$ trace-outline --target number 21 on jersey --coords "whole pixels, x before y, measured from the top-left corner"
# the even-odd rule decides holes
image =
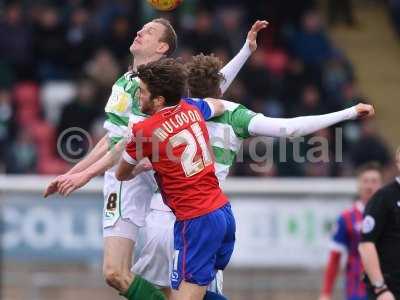
[[[187,146],[185,147],[180,158],[182,167],[185,173],[186,177],[190,177],[200,172],[207,166],[212,164],[213,162],[210,152],[208,148],[202,131],[199,124],[197,122],[191,125],[192,133],[187,129],[183,130],[171,137],[169,141],[170,145],[174,148],[179,146],[183,144]],[[200,145],[202,157],[196,160],[195,159],[196,154],[198,149],[197,143]]]

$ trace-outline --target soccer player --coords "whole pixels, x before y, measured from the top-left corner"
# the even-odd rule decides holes
[[[261,114],[257,114],[240,104],[222,100],[226,110],[221,116],[213,118],[207,122],[211,145],[214,153],[216,174],[220,183],[226,178],[244,139],[256,135],[297,137],[302,135],[306,135],[345,120],[352,118],[361,117],[365,114],[373,116],[373,108],[368,105],[361,104],[349,109],[330,114],[289,119],[277,119],[265,117]],[[174,254],[173,245],[173,225],[175,218],[171,210],[164,204],[160,193],[155,193],[150,206],[151,210],[146,219],[146,224],[141,230],[143,247],[133,268],[134,272],[142,276],[152,283],[165,287],[169,287],[169,276],[172,272],[172,259]],[[197,55],[187,64],[188,74],[188,84],[190,96],[198,98],[212,97],[217,98],[221,96],[223,89],[224,76],[220,71],[221,61],[213,56]],[[222,293],[222,277],[219,273],[219,279],[215,283],[214,291]],[[223,136],[228,131],[228,140],[224,142]]]
[[[212,157],[207,145],[209,139],[204,118],[199,113],[197,108],[181,101],[186,83],[182,81],[178,74],[184,73],[184,67],[172,59],[165,59],[139,67],[137,72],[140,79],[140,103],[142,111],[152,116],[142,122],[133,125],[132,130],[133,137],[127,146],[116,172],[116,177],[120,180],[130,180],[135,167],[144,156],[151,160],[159,186],[167,204],[173,211],[177,219],[174,226],[174,238],[175,260],[171,280],[173,290],[173,298],[178,300],[203,299],[207,287],[215,277],[216,270],[223,270],[228,264],[234,249],[236,225],[228,200],[220,188],[215,173]]]
[[[131,264],[130,253],[133,249],[136,238],[137,227],[127,223],[137,222],[133,224],[135,225],[145,217],[144,209],[136,209],[148,206],[149,200],[147,204],[137,203],[135,201],[144,201],[148,190],[153,191],[152,175],[147,176],[141,181],[136,179],[124,184],[124,189],[120,190],[122,184],[115,179],[114,170],[112,169],[105,174],[105,221],[111,217],[115,224],[107,229],[109,237],[105,237],[104,273],[107,281],[110,285],[117,288],[120,292],[125,293],[134,282],[134,274],[129,271]],[[116,144],[127,133],[128,118],[132,119],[133,123],[141,120],[145,116],[139,109],[137,100],[138,80],[131,71],[121,77],[113,87],[113,93],[106,108],[109,116],[105,126],[109,133],[94,149],[87,157],[73,168],[65,175],[60,176],[51,182],[45,192],[45,197],[57,191],[65,196],[84,185],[92,178],[101,174],[106,170],[112,167],[115,162],[120,145]],[[131,47],[131,51],[135,58],[134,69],[143,62],[161,58],[160,49],[167,50],[164,55],[171,53],[170,49],[175,48],[176,40],[172,27],[164,19],[156,19],[143,27]],[[256,40],[258,32],[269,25],[267,21],[256,21],[248,33],[246,43],[239,53],[221,70],[226,79],[221,88],[226,90],[249,56],[257,47]],[[107,141],[109,137],[114,148],[107,152]],[[154,23],[166,24],[165,32],[160,31],[161,27]],[[161,48],[163,41],[168,41],[169,48]],[[144,46],[145,42],[149,42],[153,47]],[[138,170],[144,165],[139,163]],[[135,286],[145,286],[143,283]],[[125,89],[130,94],[124,93]]]
[[[171,24],[166,19],[156,19],[144,25],[138,32],[129,49],[133,57],[133,63],[132,70],[120,77],[112,87],[112,92],[106,106],[107,119],[104,126],[108,132],[88,155],[68,172],[54,179],[48,186],[44,193],[45,197],[58,191],[70,191],[71,186],[75,189],[80,187],[89,181],[89,173],[82,172],[91,168],[102,158],[111,154],[111,150],[115,149],[117,142],[127,135],[129,119],[133,124],[142,120],[146,117],[140,110],[137,98],[139,87],[138,79],[134,76],[137,66],[158,60],[173,53],[177,44],[177,36]],[[142,173],[130,182],[123,183],[115,178],[115,169],[109,169],[104,176],[104,200],[103,225],[104,249],[103,272],[107,283],[130,299],[134,299],[134,295],[126,295],[129,288],[142,291],[146,299],[158,299],[155,297],[163,297],[152,285],[131,273],[130,269],[138,228],[144,225],[144,219],[149,207],[149,202],[154,191],[152,174]],[[108,166],[112,168],[112,163]]]
[[[400,262],[399,258],[400,250],[400,177],[396,177],[396,179],[380,189],[375,193],[365,208],[362,226],[362,232],[361,241],[359,245],[359,250],[366,275],[365,281],[367,285],[368,300],[396,300],[400,299]],[[396,152],[396,163],[399,172],[400,170],[400,147]]]
[[[361,259],[358,252],[358,246],[361,236],[361,228],[363,211],[365,206],[374,193],[382,186],[382,174],[380,166],[375,163],[368,163],[359,168],[357,177],[358,185],[358,200],[354,202],[351,208],[347,209],[341,213],[337,221],[331,244],[331,250],[326,268],[320,300],[331,300],[332,292],[340,265],[342,254],[347,254],[346,269],[346,300],[367,300],[365,285],[361,280],[362,270]]]

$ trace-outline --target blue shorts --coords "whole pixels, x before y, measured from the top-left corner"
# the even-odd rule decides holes
[[[171,276],[171,285],[173,289],[178,289],[181,282],[184,281],[202,286],[206,286],[210,284],[214,278],[217,270],[223,270],[227,265],[234,250],[236,223],[229,203],[222,207],[208,214],[193,219],[182,221],[176,221],[174,227],[174,249],[175,249],[173,270]]]

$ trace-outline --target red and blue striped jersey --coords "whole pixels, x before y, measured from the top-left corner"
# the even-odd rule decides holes
[[[363,269],[360,256],[358,251],[358,247],[361,237],[361,228],[363,217],[364,206],[361,201],[356,201],[352,207],[342,212],[337,221],[331,245],[331,250],[341,252],[347,254],[346,273],[346,293],[347,299],[367,299],[366,292],[366,288],[364,283],[361,279]]]

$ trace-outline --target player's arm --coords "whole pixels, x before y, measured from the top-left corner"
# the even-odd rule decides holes
[[[332,239],[330,243],[330,252],[328,262],[326,266],[322,288],[319,300],[327,300],[331,299],[332,292],[334,287],[340,266],[340,261],[342,254],[347,252],[347,248],[349,244],[349,240],[348,233],[346,227],[346,223],[343,216],[340,216],[337,221],[335,226],[335,230],[333,234]]]
[[[83,159],[73,167],[66,173],[62,175],[58,176],[50,182],[44,192],[44,197],[46,197],[56,192],[57,192],[59,183],[68,176],[74,174],[78,173],[86,169],[94,163],[100,159],[107,153],[108,149],[108,138],[106,134],[96,145],[84,159]]]
[[[362,227],[362,232],[361,241],[358,248],[364,268],[369,280],[373,286],[384,284],[384,279],[380,264],[378,255],[375,243],[380,239],[384,230],[386,220],[386,216],[389,209],[384,201],[385,197],[383,190],[379,190],[368,203],[365,209]],[[385,297],[385,299],[394,299],[393,295],[387,289],[386,285],[380,288],[374,290],[375,294],[387,290]]]
[[[146,142],[147,138],[143,136],[143,123],[135,125],[132,129],[132,134],[135,138],[131,139],[129,143],[125,146],[125,151],[122,152],[122,156],[118,164],[117,169],[115,173],[117,179],[121,181],[126,181],[134,178],[138,174],[144,171],[150,170],[152,167],[151,163],[147,157],[149,157],[152,151],[151,144],[152,143]]]
[[[332,292],[337,276],[339,269],[340,264],[341,252],[333,251],[331,251],[329,257],[327,265],[325,270],[323,284],[321,294],[319,300],[330,300],[331,298]]]
[[[373,242],[362,242],[359,246],[359,251],[364,269],[368,277],[372,284],[380,283],[384,283],[384,278],[381,269],[378,255],[376,247]]]
[[[116,173],[116,178],[121,181],[125,181],[133,179],[136,176],[141,173],[152,169],[152,167],[151,163],[148,158],[143,158],[141,161],[137,162],[126,152],[124,152],[118,165]]]
[[[270,118],[260,114],[253,117],[249,124],[248,129],[249,133],[254,136],[288,137],[291,138],[298,137],[310,134],[338,123],[346,120],[357,119],[372,117],[375,113],[372,105],[359,103],[359,104],[347,109],[332,113],[322,115],[298,117],[294,118]]]
[[[220,87],[222,94],[227,90],[249,57],[251,56],[252,52],[256,51],[257,47],[257,35],[259,31],[267,27],[269,23],[265,20],[261,21],[257,20],[252,26],[249,32],[248,32],[245,44],[235,57],[219,71],[223,74],[225,80],[221,83]]]
[[[93,164],[86,169],[78,173],[70,174],[59,180],[58,186],[58,190],[61,195],[67,196],[76,190],[87,184],[91,179],[102,174],[116,164],[121,156],[126,144],[126,140],[122,139],[110,150],[106,154]]]
[[[203,117],[206,121],[214,117],[219,116],[223,114],[225,110],[225,108],[221,100],[212,98],[200,99],[185,98],[184,100],[189,104],[196,106],[199,110]]]

